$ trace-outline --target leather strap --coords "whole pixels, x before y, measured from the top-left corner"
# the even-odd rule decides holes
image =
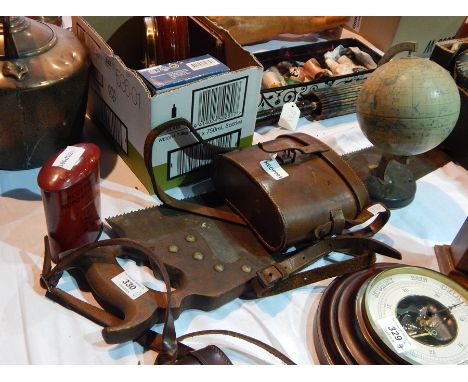
[[[293,135],[291,134],[284,134],[277,137],[287,137],[295,140],[306,146],[311,146],[314,150],[307,150],[322,156],[330,165],[342,178],[347,184],[354,194],[357,204],[357,210],[360,211],[364,209],[367,204],[367,198],[363,199],[363,195],[367,196],[368,194],[364,184],[351,167],[335,152],[326,145],[320,141],[316,141],[312,146],[306,139],[300,137],[303,133]]]
[[[56,287],[57,282],[60,278],[63,271],[68,270],[75,267],[76,261],[79,257],[86,256],[89,251],[93,249],[112,246],[121,246],[137,252],[147,257],[152,268],[155,267],[154,271],[161,275],[166,288],[167,307],[171,306],[171,288],[169,276],[165,266],[154,252],[148,248],[133,240],[125,238],[114,238],[95,242],[67,252],[55,267],[51,269],[51,258],[47,239],[46,249],[44,258],[43,271],[41,275],[41,285],[47,289],[47,296],[66,307],[78,312],[86,317],[106,326],[112,325],[117,319],[112,315],[103,310],[93,306],[67,293]],[[160,356],[167,362],[171,362],[177,358],[177,346],[174,322],[171,309],[167,308],[164,312],[164,325],[162,333],[159,339]]]
[[[186,211],[195,214],[209,217],[245,226],[248,224],[238,215],[228,211],[209,207],[187,201],[175,199],[162,190],[155,178],[153,170],[153,149],[154,143],[157,137],[168,130],[177,126],[186,126],[190,131],[199,141],[203,145],[214,154],[218,154],[231,151],[237,148],[224,148],[212,145],[205,141],[192,126],[190,122],[184,119],[180,118],[162,124],[150,131],[146,138],[144,146],[144,161],[152,183],[153,189],[157,197],[165,204],[179,210]]]
[[[192,338],[197,336],[210,335],[222,335],[234,337],[248,342],[253,344],[261,348],[274,356],[280,360],[284,363],[288,365],[295,365],[295,363],[285,355],[269,345],[252,337],[244,335],[240,333],[235,332],[226,330],[206,330],[204,331],[200,331],[189,333],[185,335],[178,337],[178,341],[182,341],[188,338]]]
[[[104,240],[62,253],[61,259],[55,267],[51,269],[51,260],[48,239],[44,237],[45,249],[43,268],[41,276],[41,286],[47,290],[47,296],[67,308],[74,310],[95,322],[104,326],[114,325],[119,320],[114,315],[87,303],[71,295],[56,287],[63,271],[71,269],[79,257],[86,256],[89,251],[93,249],[111,246],[121,246],[140,253],[148,257],[152,268],[156,266],[158,272],[162,277],[166,287],[167,305],[165,312],[162,334],[150,331],[144,336],[136,341],[158,352],[155,364],[188,364],[211,365],[228,365],[232,364],[228,357],[217,347],[212,345],[196,350],[180,342],[185,339],[197,336],[218,334],[235,337],[253,344],[265,350],[279,359],[286,364],[291,365],[296,364],[282,353],[270,346],[254,338],[236,332],[224,330],[208,330],[189,333],[176,339],[174,321],[171,311],[171,288],[169,276],[166,268],[153,251],[133,240],[124,238],[119,238]]]
[[[347,231],[343,231],[343,234],[348,235],[370,237],[374,235],[386,224],[390,217],[390,210],[382,204],[381,205],[384,210],[377,213],[377,216],[372,222],[361,228],[352,232]],[[353,220],[347,220],[345,227],[348,229],[364,223],[370,219],[374,214],[367,210],[375,205],[372,205],[361,211],[361,213]]]
[[[375,253],[379,253],[385,256],[401,260],[401,254],[393,248],[383,243],[370,238],[347,236],[338,236],[324,239],[310,246],[283,260],[265,268],[257,272],[257,278],[252,280],[251,285],[255,293],[255,297],[264,297],[273,295],[314,283],[318,281],[368,268],[375,262]],[[300,270],[333,251],[349,254],[353,257],[344,261],[299,273]]]
[[[232,363],[223,351],[214,345],[209,345],[203,348],[195,350],[193,349],[182,356],[178,358],[174,364],[181,365],[232,365]]]
[[[297,151],[303,154],[314,154],[319,153],[330,150],[329,148],[325,146],[322,142],[317,140],[312,144],[305,141],[294,135],[287,134],[283,134],[278,137],[289,137],[290,139],[298,141],[301,145],[293,144],[288,145],[290,146],[285,146],[283,142],[278,142],[277,140],[273,140],[265,142],[259,142],[257,145],[260,149],[267,153],[275,153],[293,151]]]

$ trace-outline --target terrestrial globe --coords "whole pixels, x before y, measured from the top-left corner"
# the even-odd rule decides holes
[[[450,73],[434,62],[421,58],[408,56],[403,58],[390,61],[377,68],[365,81],[357,99],[356,112],[358,121],[362,131],[373,145],[383,151],[382,160],[375,170],[373,170],[365,181],[372,199],[383,202],[390,208],[404,207],[412,201],[416,192],[414,177],[407,167],[401,162],[401,158],[424,153],[436,147],[449,136],[457,121],[460,111],[460,97],[458,89]],[[392,160],[396,158],[400,161]]]
[[[362,131],[373,144],[382,150],[393,154],[406,156],[424,153],[439,145],[452,131],[457,121],[460,111],[460,96],[455,82],[448,71],[432,61],[416,57],[407,57],[391,61],[377,68],[365,81],[357,100],[357,117]]]

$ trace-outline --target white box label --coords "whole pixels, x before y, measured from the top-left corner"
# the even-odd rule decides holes
[[[280,164],[275,160],[277,159],[273,159],[269,160],[264,160],[260,162],[261,167],[273,178],[276,180],[280,180],[290,175],[280,166]]]
[[[218,61],[213,58],[209,58],[205,59],[191,62],[186,64],[189,68],[195,71],[199,70],[218,65],[220,64]]]
[[[71,146],[67,146],[59,156],[55,160],[52,165],[56,167],[61,167],[67,170],[71,170],[78,162],[85,150],[84,148],[80,147]]]
[[[394,315],[389,317],[383,318],[377,321],[382,330],[385,334],[393,347],[397,353],[402,353],[411,350],[415,349],[415,346],[398,320]]]
[[[134,300],[136,299],[148,291],[148,288],[138,282],[134,280],[124,271],[118,275],[111,279],[114,284],[120,288],[127,296]]]

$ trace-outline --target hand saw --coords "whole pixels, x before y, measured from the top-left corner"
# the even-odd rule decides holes
[[[64,256],[64,263],[56,265],[62,270],[77,268],[83,273],[98,302],[116,317],[110,318],[109,314],[74,301],[73,308],[89,318],[105,326],[105,340],[112,343],[141,337],[155,322],[160,322],[168,308],[176,318],[185,309],[212,310],[237,297],[248,298],[258,298],[276,294],[331,277],[340,275],[368,267],[375,262],[375,252],[398,259],[402,256],[393,248],[369,238],[346,236],[332,237],[316,242],[312,241],[302,243],[292,250],[281,253],[269,253],[246,224],[201,215],[197,209],[193,213],[165,206],[145,209],[106,219],[116,236],[133,240],[153,251],[168,270],[171,287],[175,289],[169,306],[162,293],[153,290],[131,299],[120,290],[114,280],[125,272],[115,259],[120,256],[133,257],[123,248],[95,248],[69,260]],[[333,250],[351,255],[351,259],[303,272],[298,272]],[[49,270],[45,269],[42,276],[48,286],[53,285],[57,282],[48,278]],[[383,214],[383,224],[388,218],[389,214]],[[232,214],[225,205],[226,214]],[[145,261],[139,255],[136,260]]]
[[[374,252],[395,258],[400,258],[399,252],[372,239],[345,237],[331,238],[314,243],[304,243],[291,252],[271,254],[265,249],[247,226],[182,211],[165,206],[145,209],[106,219],[116,236],[133,239],[154,251],[168,269],[171,286],[175,288],[170,309],[176,318],[185,309],[212,310],[238,297],[254,298],[272,295],[324,279],[368,267],[375,261]],[[105,339],[110,342],[119,342],[140,337],[155,323],[161,321],[168,306],[163,293],[152,291],[134,300],[129,300],[111,280],[123,272],[115,257],[130,255],[121,250],[107,251],[103,249],[93,251],[90,257],[77,259],[70,267],[81,269],[99,303],[110,312],[75,305],[73,308],[93,320],[107,327],[109,333],[115,333]],[[349,260],[304,272],[299,271],[334,250],[352,255]],[[418,177],[441,165],[440,156],[430,154],[420,158],[412,158],[419,169]],[[349,162],[361,176],[366,174],[363,169],[369,167],[355,158],[370,158],[369,164],[380,155],[370,148],[350,157]],[[54,284],[54,280],[48,280],[48,284]],[[43,277],[49,273],[45,269]]]
[[[165,206],[158,206],[112,217],[106,219],[117,236],[131,238],[156,251],[163,263],[167,266],[174,292],[171,307],[175,318],[186,309],[192,308],[204,310],[215,309],[237,297],[246,298],[254,298],[272,295],[340,274],[352,272],[360,267],[366,267],[373,261],[367,255],[376,253],[395,258],[401,258],[400,254],[392,248],[372,239],[345,237],[331,238],[315,243],[305,243],[289,253],[270,253],[262,246],[249,228],[245,226],[196,214],[192,214]],[[447,157],[437,152],[432,152],[427,155],[411,159],[410,166],[418,178],[433,170],[446,162]],[[349,260],[306,272],[297,272],[311,263],[334,250],[355,256]],[[368,163],[378,161],[379,153],[373,148],[359,152],[359,157],[370,158]],[[350,160],[351,164],[362,165],[360,161]],[[105,280],[92,280],[91,284],[105,282]],[[359,259],[362,263],[350,263]],[[121,271],[117,266],[116,272]]]

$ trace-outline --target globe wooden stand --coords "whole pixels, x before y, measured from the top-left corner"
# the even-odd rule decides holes
[[[379,174],[385,173],[386,167],[386,159],[382,159],[383,153],[376,146],[359,151],[343,155],[343,159],[345,159],[368,188],[371,181],[372,176],[376,178],[385,185],[384,179],[385,177]],[[401,162],[405,159],[404,163],[408,168],[415,180],[419,179],[452,161],[452,158],[437,147],[427,152],[419,155],[404,157],[394,157],[395,160]],[[411,196],[407,198],[411,201]],[[391,156],[387,155],[387,159]]]
[[[413,174],[406,165],[400,161],[406,161],[406,157],[398,157],[387,153],[383,153],[378,166],[373,170],[369,174],[365,181],[366,186],[372,200],[384,203],[388,208],[393,209],[405,207],[413,201],[416,191],[416,185],[415,178]]]
[[[440,271],[442,273],[453,279],[466,288],[468,288],[468,217],[451,245],[436,245],[434,248]]]

